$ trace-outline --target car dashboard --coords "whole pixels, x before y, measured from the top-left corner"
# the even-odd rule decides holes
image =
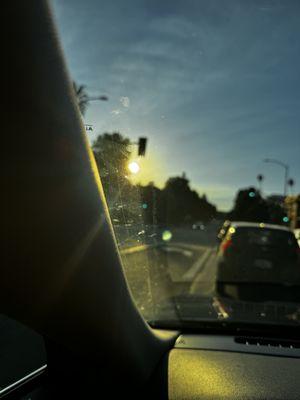
[[[238,336],[214,334],[198,334],[180,333],[174,346],[165,356],[157,371],[156,376],[150,384],[151,388],[148,392],[144,387],[139,395],[144,398],[178,400],[283,400],[300,400],[300,340],[294,340],[247,336]],[[49,385],[47,373],[47,365],[43,366],[1,392],[0,397],[26,400],[33,399],[49,399]]]
[[[168,366],[168,381],[169,399],[176,400],[192,400],[196,399],[209,400],[213,399],[250,400],[276,399],[280,400],[287,399],[300,399],[300,342],[283,340],[237,336],[191,335],[182,334],[178,337],[174,349],[170,350]]]

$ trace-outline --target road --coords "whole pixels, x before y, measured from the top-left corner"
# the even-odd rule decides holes
[[[215,291],[216,263],[216,253],[217,245],[216,238],[218,226],[210,226],[203,231],[184,228],[170,229],[171,237],[168,241],[160,240],[165,231],[158,232],[154,240],[145,240],[128,247],[124,247],[121,252],[123,264],[128,282],[135,301],[138,307],[147,319],[155,318],[155,306],[179,294],[188,294],[209,297],[213,296]]]
[[[116,233],[119,243],[124,270],[135,302],[142,313],[147,319],[156,319],[156,306],[179,294],[198,294],[202,296],[211,296],[214,291],[215,269],[214,260],[216,249],[216,228],[212,226],[204,231],[194,231],[190,228],[159,228],[127,227]],[[46,363],[46,355],[42,338],[20,324],[0,314],[0,395],[2,389]]]

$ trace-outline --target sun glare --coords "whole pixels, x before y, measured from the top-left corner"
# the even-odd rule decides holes
[[[138,163],[134,161],[133,161],[129,163],[128,166],[129,171],[133,174],[137,174],[140,170],[140,167]]]

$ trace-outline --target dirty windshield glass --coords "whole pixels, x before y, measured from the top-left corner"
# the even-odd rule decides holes
[[[210,322],[225,327],[227,323],[297,327],[300,323],[300,263],[299,240],[300,216],[300,159],[299,155],[300,103],[300,2],[287,0],[222,1],[210,0],[153,0],[107,1],[51,0],[78,107],[98,167],[126,277],[137,306],[146,319],[155,326]]]

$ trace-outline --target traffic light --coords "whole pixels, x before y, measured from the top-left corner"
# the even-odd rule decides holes
[[[146,150],[147,138],[141,137],[139,138],[138,147],[138,155],[140,156],[144,156],[146,152]]]
[[[254,198],[256,196],[254,191],[249,191],[248,195],[250,198]]]

